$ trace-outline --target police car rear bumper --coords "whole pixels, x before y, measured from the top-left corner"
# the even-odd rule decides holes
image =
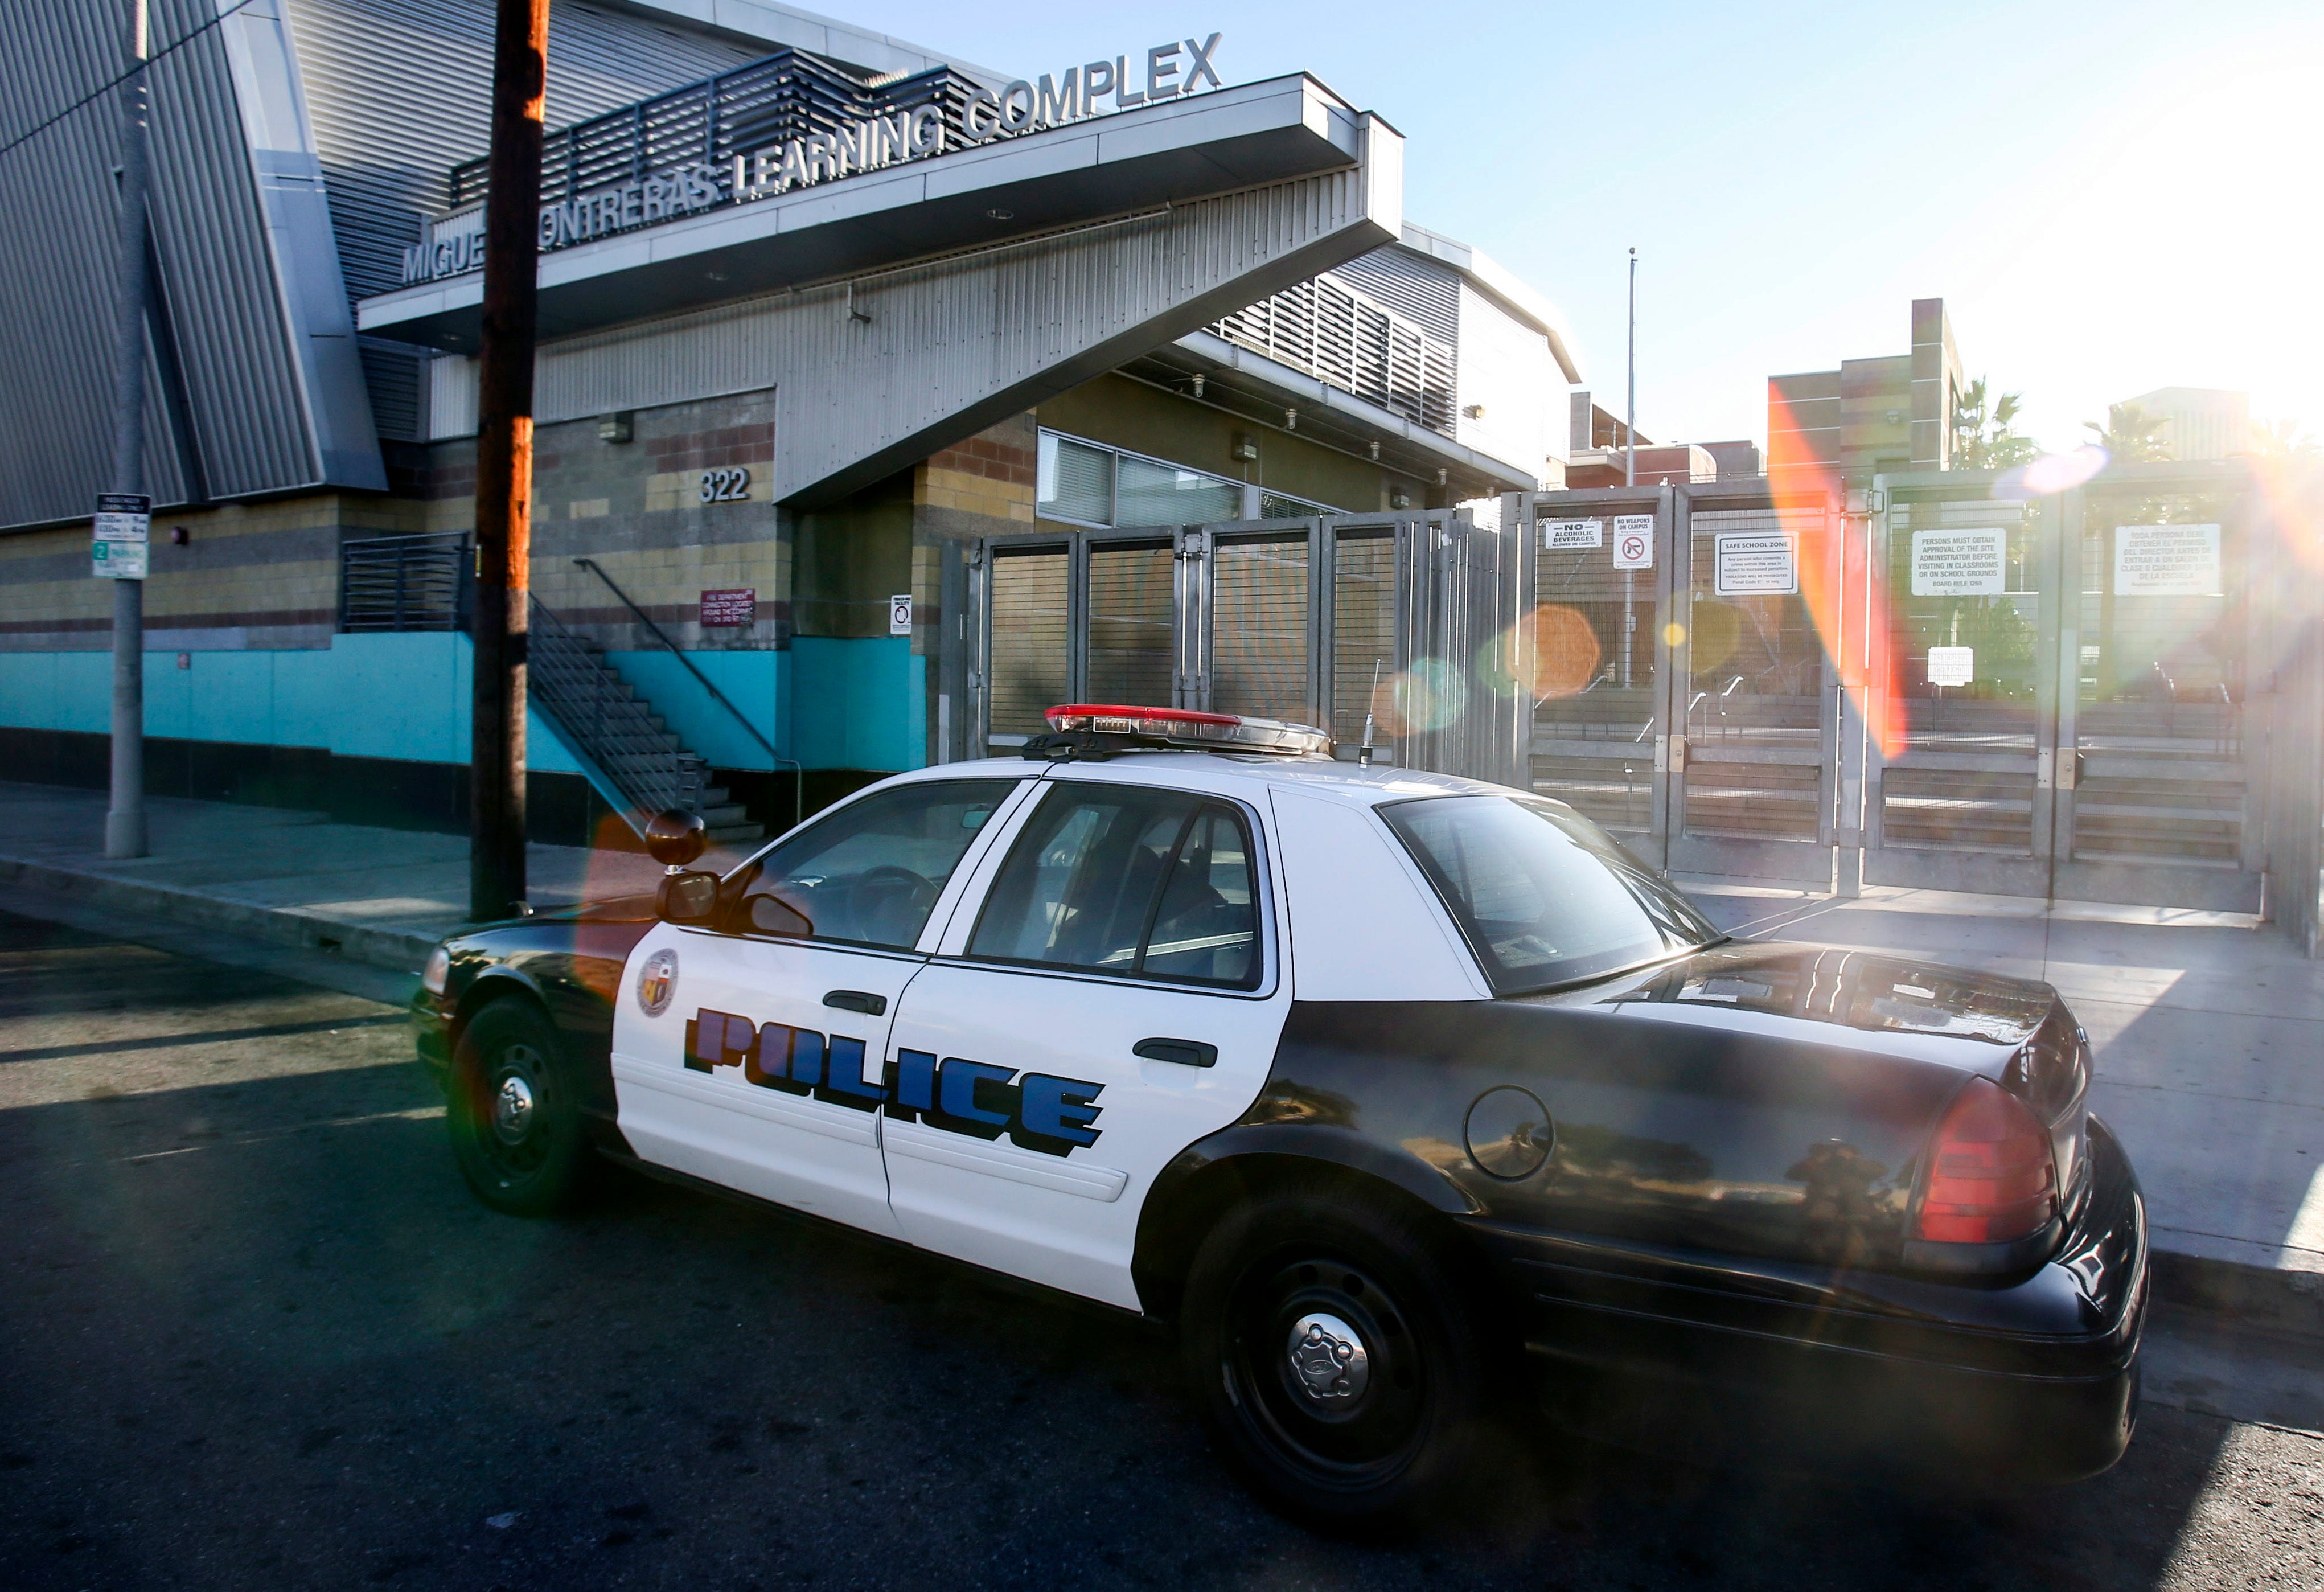
[[[1774,1439],[1810,1457],[1931,1473],[1972,1486],[2064,1483],[2101,1472],[2121,1457],[2136,1418],[2139,1340],[2147,1297],[2147,1245],[2142,1196],[2117,1140],[2092,1122],[2093,1194],[2057,1256],[2029,1276],[1987,1287],[1886,1273],[1852,1273],[1473,1224],[1470,1229],[1522,1303],[1524,1336],[1554,1412],[1621,1440],[1716,1448]]]

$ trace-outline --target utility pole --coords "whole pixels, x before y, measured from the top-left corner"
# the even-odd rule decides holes
[[[111,567],[134,569],[134,575],[113,577],[113,665],[109,803],[105,829],[105,856],[116,859],[143,857],[150,848],[143,792],[143,594],[145,560],[144,441],[146,332],[150,287],[148,262],[149,129],[148,18],[146,0],[131,0],[129,53],[133,73],[123,85],[116,277],[115,403],[110,495],[100,505],[97,548],[109,554],[135,553]],[[135,540],[107,543],[108,522],[124,528],[137,521]]]
[[[1626,418],[1626,446],[1625,486],[1636,486],[1636,326],[1637,257],[1634,245],[1629,250],[1629,294],[1628,345],[1628,400]]]
[[[549,0],[496,0],[480,356],[475,519],[476,556],[473,630],[471,918],[491,920],[516,912],[526,897],[526,746],[530,559],[539,201],[542,157]]]

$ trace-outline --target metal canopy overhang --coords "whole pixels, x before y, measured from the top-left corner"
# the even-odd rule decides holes
[[[1379,445],[1379,465],[1425,481],[1433,481],[1441,468],[1456,500],[1538,488],[1536,477],[1297,370],[1204,330],[1186,335],[1124,366],[1122,373],[1187,396],[1194,375],[1204,377],[1204,403],[1281,433],[1286,408],[1297,411],[1297,437],[1367,458],[1371,443]]]
[[[1356,165],[1361,155],[1359,113],[1304,73],[1102,116],[835,181],[548,254],[540,258],[539,330],[547,338],[851,275]],[[483,275],[473,273],[364,300],[358,308],[358,329],[365,334],[468,354],[477,347]]]

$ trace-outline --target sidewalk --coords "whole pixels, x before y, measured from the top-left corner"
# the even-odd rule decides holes
[[[1849,901],[1718,877],[1679,881],[1723,927],[1739,932],[1915,955],[2052,982],[2089,1029],[2098,1057],[2095,1106],[2123,1135],[2147,1193],[2159,1286],[2165,1296],[2264,1324],[2324,1336],[2324,967],[2301,958],[2277,930],[2236,915],[2090,905],[1878,888]],[[315,814],[231,804],[156,799],[150,804],[153,856],[127,863],[102,859],[103,793],[0,782],[0,881],[152,919],[326,951],[401,973],[415,972],[434,941],[463,926],[467,883],[466,838],[334,824]],[[539,909],[653,889],[659,868],[640,855],[536,845],[529,854],[533,902]]]

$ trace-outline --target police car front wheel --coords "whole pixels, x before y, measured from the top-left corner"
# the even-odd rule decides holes
[[[1294,1513],[1322,1525],[1352,1529],[1408,1515],[1457,1484],[1475,1464],[1486,1420],[1484,1342],[1470,1288],[1447,1261],[1428,1221],[1387,1204],[1323,1194],[1294,1194],[1236,1210],[1204,1242],[1187,1281],[1182,1336],[1187,1372],[1205,1422],[1230,1460],[1264,1494]]]
[[[455,1160],[472,1189],[486,1204],[512,1215],[548,1215],[565,1206],[575,1192],[587,1152],[577,1101],[559,1061],[557,1035],[546,1016],[526,1000],[504,997],[487,1005],[466,1023],[456,1050],[447,1101],[447,1123]]]

